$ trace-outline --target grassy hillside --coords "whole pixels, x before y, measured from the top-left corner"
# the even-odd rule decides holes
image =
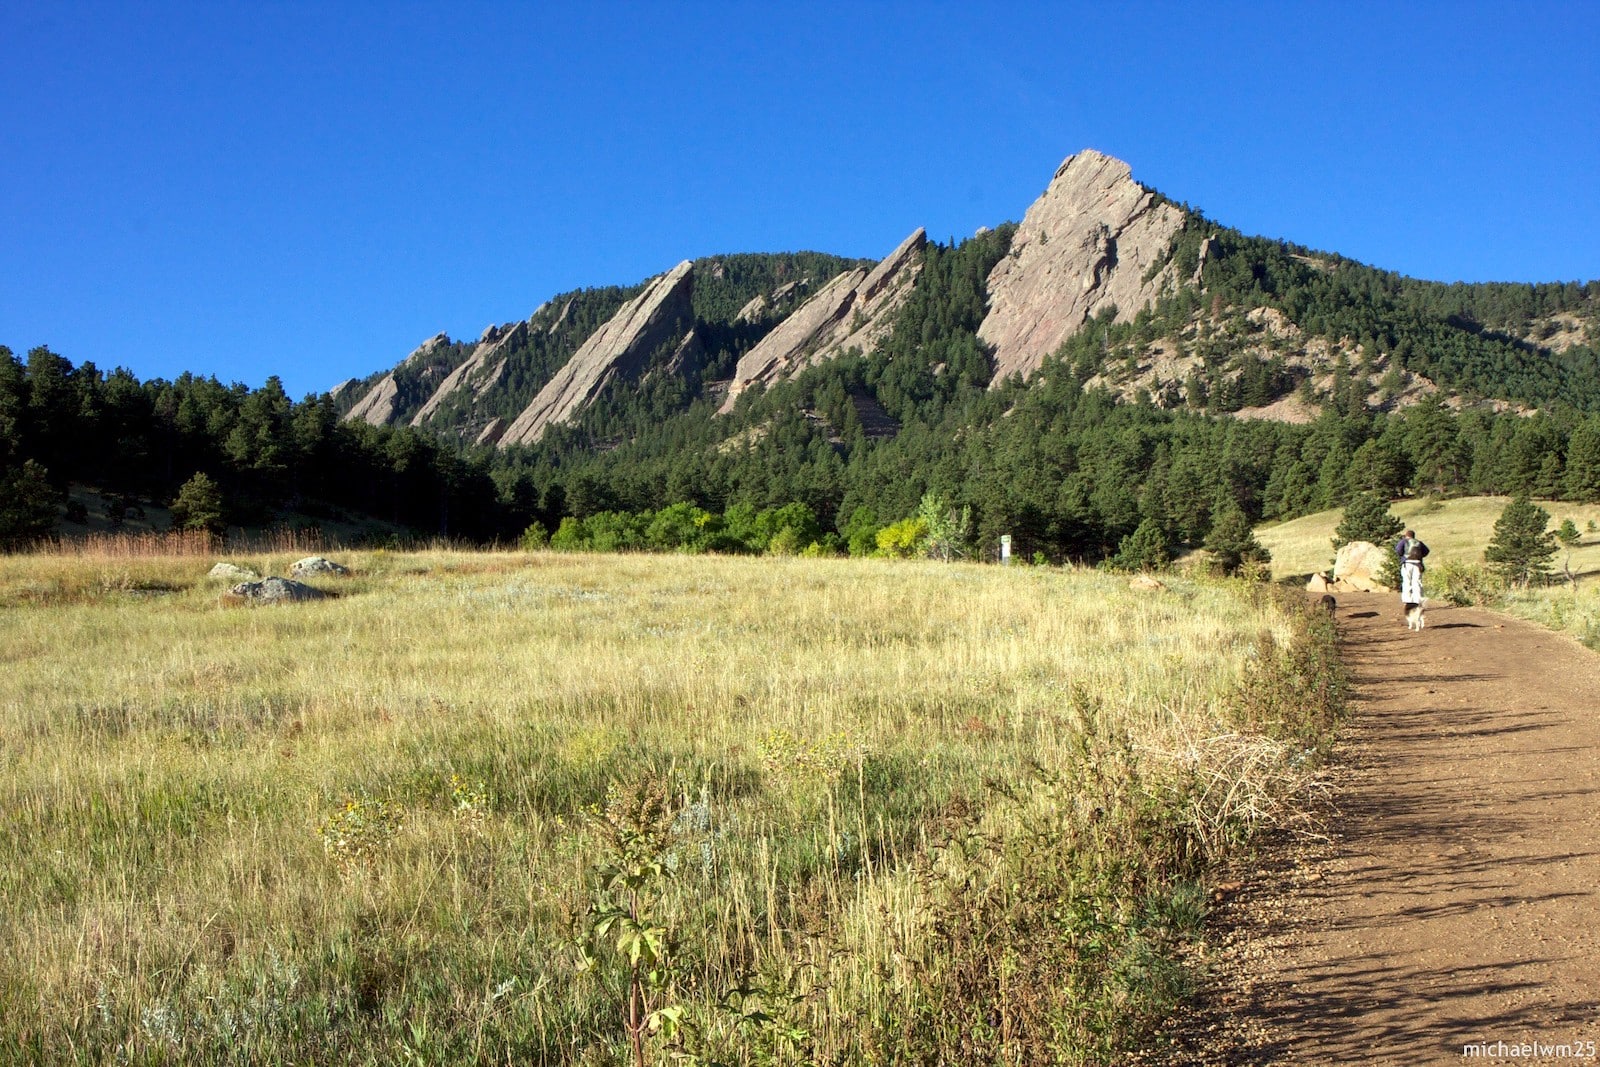
[[[1469,603],[1505,611],[1567,634],[1600,652],[1600,534],[1587,530],[1590,522],[1600,525],[1600,506],[1550,501],[1537,502],[1551,515],[1551,530],[1570,517],[1583,535],[1581,543],[1569,554],[1563,549],[1554,557],[1552,582],[1523,589],[1504,588],[1485,572],[1483,550],[1493,538],[1493,526],[1510,499],[1504,497],[1477,497],[1440,501],[1402,501],[1391,506],[1391,511],[1410,525],[1431,548],[1424,590],[1429,599]],[[1256,530],[1257,539],[1273,553],[1273,577],[1293,578],[1331,569],[1331,538],[1342,512],[1327,511]],[[1577,579],[1576,586],[1566,583],[1560,572],[1567,562]]]
[[[1446,500],[1413,499],[1393,503],[1389,511],[1407,523],[1432,550],[1427,563],[1431,569],[1447,562],[1475,565],[1483,563],[1483,551],[1493,538],[1493,526],[1510,499],[1506,497],[1472,497]],[[1274,578],[1307,576],[1314,572],[1330,570],[1334,553],[1331,538],[1343,512],[1335,509],[1256,529],[1256,538],[1273,553],[1272,570]],[[1535,501],[1550,514],[1552,530],[1564,519],[1571,518],[1582,532],[1590,521],[1600,524],[1600,505],[1547,501]],[[1590,575],[1600,572],[1600,534],[1584,532],[1582,545],[1572,553],[1572,568],[1576,573]],[[1558,570],[1564,554],[1555,558]]]
[[[369,553],[344,558],[355,570],[326,602],[257,610],[221,607],[208,558],[0,557],[0,965],[0,1063],[664,1062],[674,1050],[732,1063],[1103,1062],[1145,1030],[1182,986],[1178,947],[1195,935],[1212,867],[1306,783],[1337,707],[1339,687],[1313,628],[1222,585],[1182,582],[1150,595],[1106,574],[908,563],[671,557]],[[235,561],[284,574],[288,556]]]

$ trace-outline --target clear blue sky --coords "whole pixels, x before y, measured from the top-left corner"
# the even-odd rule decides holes
[[[43,343],[75,362],[128,367],[143,379],[190,370],[256,386],[277,373],[295,398],[392,365],[433,332],[474,339],[486,324],[525,318],[548,296],[579,286],[635,283],[684,259],[716,253],[807,249],[880,257],[918,225],[940,240],[1021,216],[1065,156],[1091,146],[1129,161],[1138,180],[1225,223],[1433,280],[1587,280],[1600,278],[1600,3],[1381,4],[593,3],[80,3],[0,1],[0,341],[19,353]]]

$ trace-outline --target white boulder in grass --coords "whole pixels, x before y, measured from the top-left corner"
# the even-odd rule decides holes
[[[310,556],[295,562],[290,569],[291,576],[295,579],[318,576],[343,576],[349,574],[349,568],[319,556]]]
[[[237,583],[259,579],[260,575],[252,569],[225,562],[218,562],[208,573],[209,578],[226,580]]]

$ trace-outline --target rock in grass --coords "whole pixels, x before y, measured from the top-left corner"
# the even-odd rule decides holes
[[[224,602],[242,604],[271,604],[312,600],[326,598],[328,594],[302,583],[274,576],[257,581],[240,583],[233,586],[224,594]]]
[[[349,568],[319,556],[312,556],[301,559],[292,565],[290,571],[291,576],[296,579],[314,576],[344,576],[349,574]]]
[[[1338,590],[1355,590],[1373,592],[1386,590],[1387,586],[1381,580],[1381,569],[1387,550],[1365,541],[1351,541],[1338,549],[1334,567],[1334,581],[1331,587]]]
[[[237,583],[256,580],[261,577],[256,571],[227,562],[218,562],[208,573],[208,577],[215,579],[222,579]]]

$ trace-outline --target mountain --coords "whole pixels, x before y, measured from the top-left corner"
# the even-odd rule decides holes
[[[988,277],[990,308],[977,334],[992,349],[996,382],[1017,373],[1026,379],[1093,317],[1104,312],[1124,323],[1187,281],[1194,285],[1198,278],[1178,279],[1172,253],[1174,239],[1185,226],[1186,213],[1132,180],[1129,165],[1091,150],[1066,159],[1044,193],[1027,211],[1012,240],[1009,254]]]
[[[1325,253],[1233,231],[1135,181],[1128,164],[1090,149],[1067,158],[1012,232],[1008,248],[983,281],[984,310],[975,335],[988,357],[987,386],[1034,377],[1050,357],[1068,357],[1079,380],[1129,401],[1304,422],[1330,401],[1378,410],[1402,408],[1437,394],[1459,409],[1483,402],[1514,411],[1562,401],[1590,410],[1600,405],[1600,310],[1592,285],[1448,285],[1416,281]],[[877,264],[802,253],[780,270],[745,271],[729,286],[725,274],[738,255],[687,264],[633,287],[586,291],[551,300],[526,322],[491,328],[474,344],[433,337],[392,370],[343,387],[336,398],[345,419],[422,427],[464,442],[508,448],[538,444],[551,426],[618,425],[648,389],[656,416],[685,412],[698,400],[729,417],[742,399],[847,354],[869,355],[889,343],[899,314],[918,284],[928,240],[920,227]],[[696,296],[717,271],[723,294],[714,309]],[[884,398],[857,387],[851,393],[862,411],[884,408]]]
[[[578,289],[548,298],[528,318],[490,326],[471,342],[436,333],[395,365],[297,406],[274,379],[255,391],[189,375],[143,383],[36,349],[23,360],[0,350],[0,547],[47,534],[91,486],[113,516],[170,500],[198,472],[218,486],[234,523],[372,522],[482,540],[515,538],[535,521],[573,546],[872,548],[878,533],[968,513],[976,545],[988,552],[1008,533],[1018,554],[1095,560],[1115,557],[1136,531],[1143,550],[1200,544],[1221,520],[1285,518],[1342,505],[1353,493],[1530,495],[1600,502],[1600,283],[1448,285],[1412,279],[1279,239],[1248,236],[1136,182],[1127,163],[1087,150],[1065,160],[1018,223],[1003,222],[956,242],[929,241],[920,226],[877,261],[809,252],[728,254],[687,261],[635,285]]]

